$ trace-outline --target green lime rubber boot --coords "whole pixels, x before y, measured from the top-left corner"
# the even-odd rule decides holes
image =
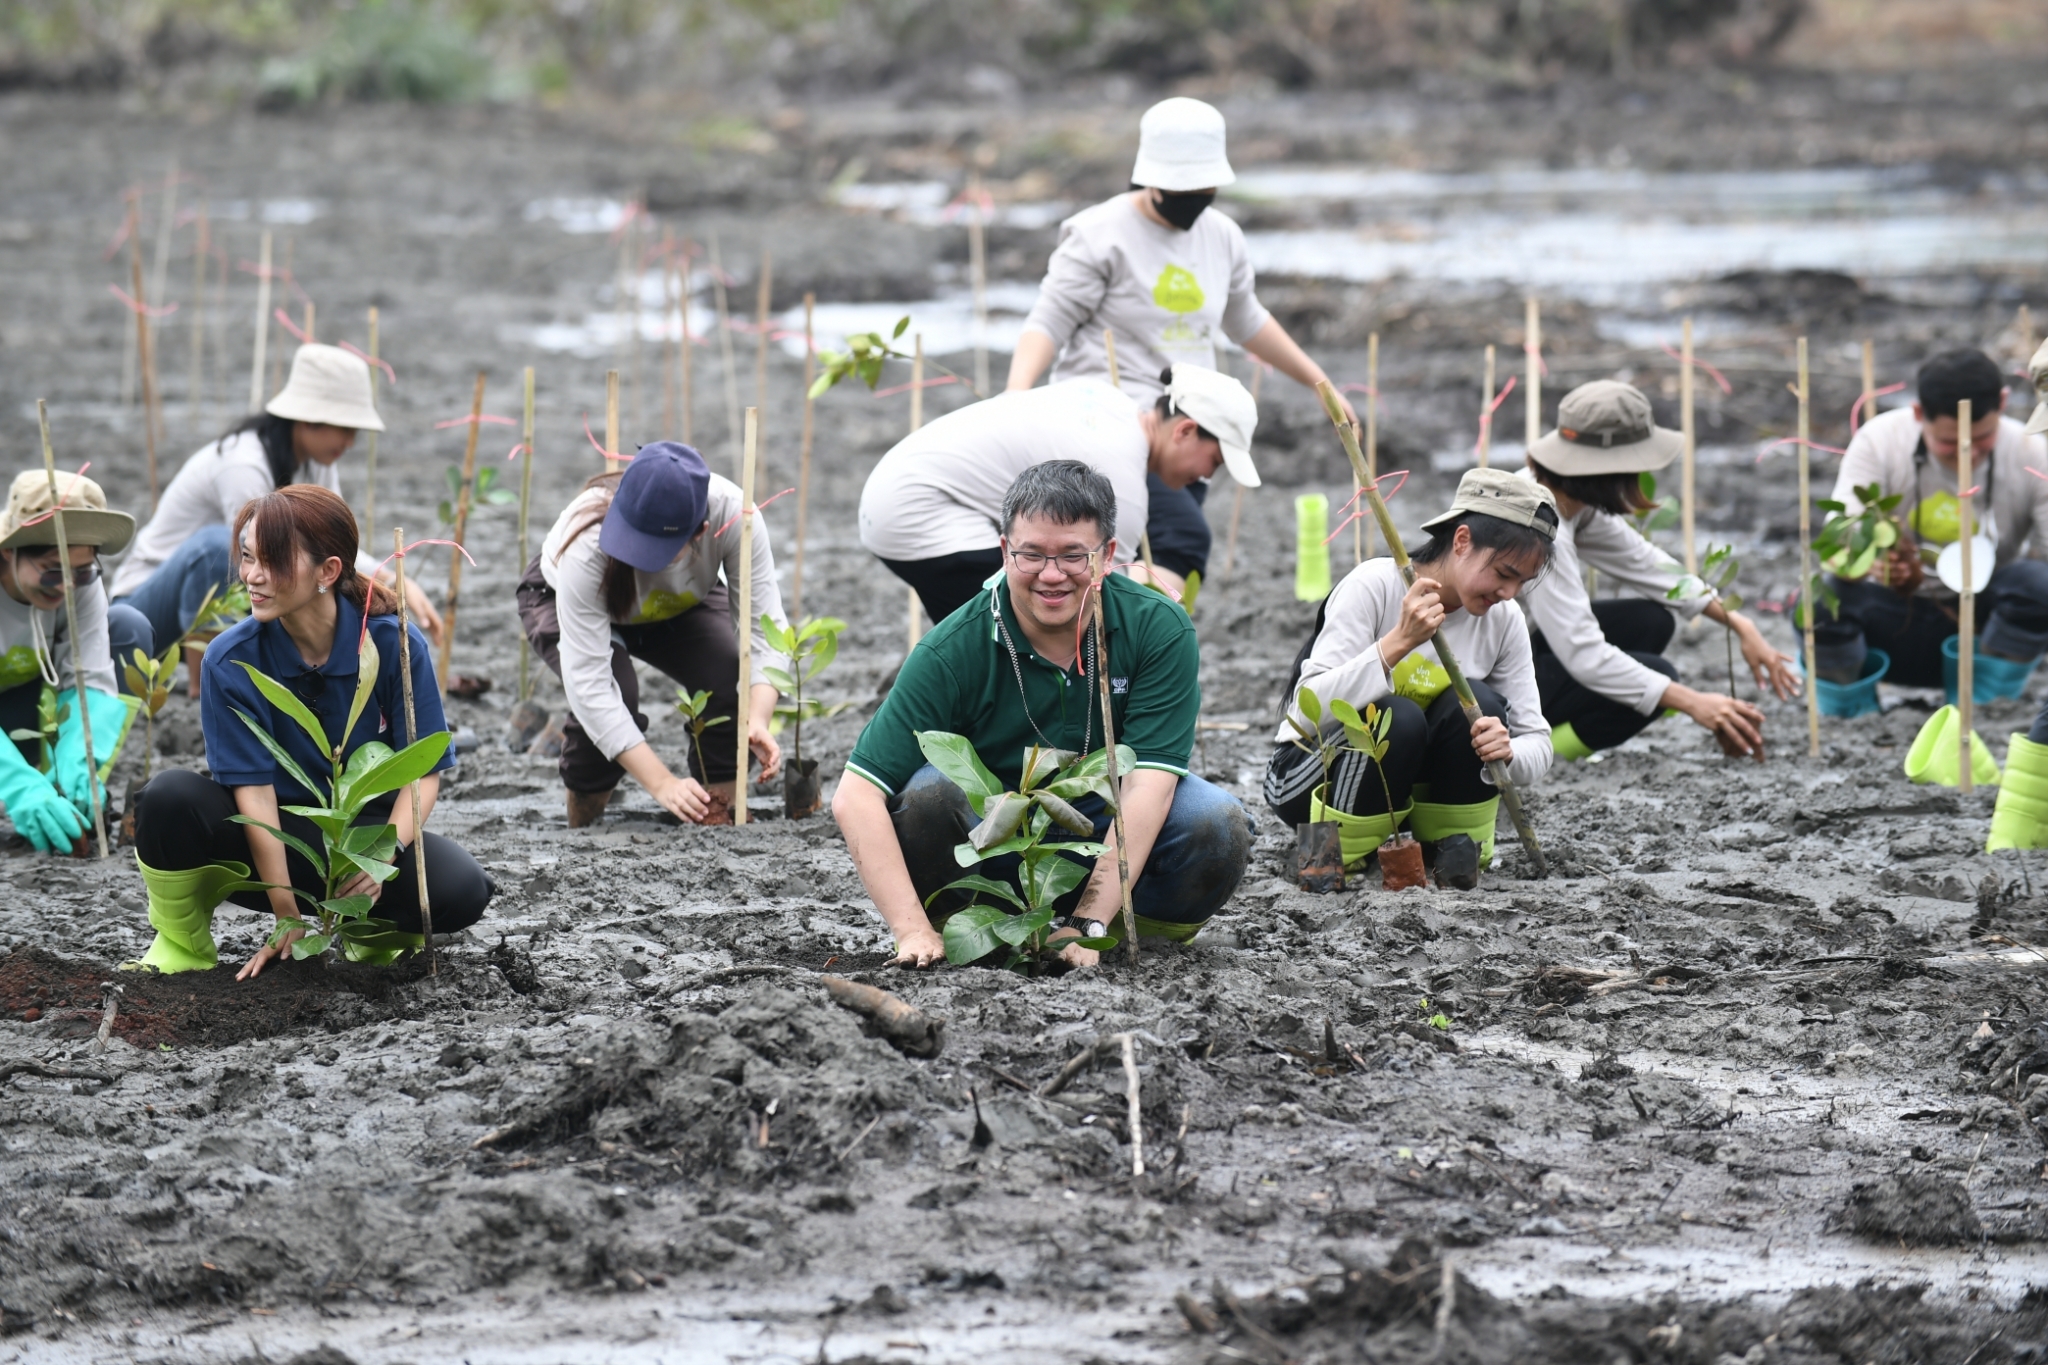
[[[1554,753],[1559,760],[1569,762],[1579,761],[1591,756],[1594,751],[1580,739],[1572,723],[1566,723],[1552,728],[1551,740]]]
[[[2010,736],[2005,771],[1992,817],[1986,850],[2048,848],[2048,745],[2036,743],[2016,732]]]
[[[147,892],[149,921],[157,932],[152,945],[139,961],[121,964],[124,970],[149,968],[165,973],[208,970],[217,965],[217,950],[211,931],[212,916],[221,902],[250,878],[250,868],[237,863],[212,864],[184,871],[162,871],[143,864],[136,859]]]
[[[1436,845],[1436,871],[1439,884],[1469,890],[1477,886],[1479,872],[1490,866],[1495,846],[1495,825],[1500,799],[1496,797],[1477,803],[1450,805],[1416,800],[1409,821],[1410,832],[1426,845]]]
[[[1903,764],[1905,775],[1916,784],[1931,783],[1953,787],[1960,784],[1960,716],[1955,706],[1943,706],[1930,716],[1917,735]],[[1974,732],[1970,735],[1972,779],[1976,786],[1990,786],[2000,783],[2000,771],[1986,744]]]
[[[1340,844],[1345,867],[1351,869],[1363,863],[1380,845],[1392,836],[1409,814],[1412,806],[1387,814],[1364,816],[1351,815],[1326,806],[1322,799],[1323,787],[1318,787],[1311,797],[1311,822],[1334,822],[1340,824]]]

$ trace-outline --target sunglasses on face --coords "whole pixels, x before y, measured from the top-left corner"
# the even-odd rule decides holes
[[[54,564],[46,566],[33,563],[16,565],[16,579],[31,579],[33,584],[48,592],[58,591],[65,584],[65,573],[62,567]],[[100,563],[96,560],[88,564],[71,569],[71,583],[78,588],[89,586],[99,579],[101,571]]]

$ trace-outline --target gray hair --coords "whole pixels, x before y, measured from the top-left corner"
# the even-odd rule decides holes
[[[1114,487],[1108,479],[1082,462],[1071,460],[1050,460],[1028,467],[1013,483],[1005,495],[1002,510],[1002,532],[1007,537],[1017,517],[1024,515],[1040,517],[1063,524],[1092,520],[1097,524],[1101,539],[1106,541],[1114,535],[1117,507]]]

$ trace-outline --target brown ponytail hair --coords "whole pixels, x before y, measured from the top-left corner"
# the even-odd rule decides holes
[[[398,604],[392,591],[359,575],[356,564],[360,535],[352,512],[337,494],[316,484],[291,484],[246,503],[234,522],[231,545],[240,547],[244,529],[254,522],[254,554],[270,573],[287,585],[294,581],[301,553],[309,556],[315,565],[336,557],[343,566],[333,590],[369,616],[395,614]],[[232,558],[239,562],[238,547]]]
[[[636,592],[635,570],[630,565],[605,554],[599,595],[607,615],[613,621],[626,621],[632,609]],[[595,507],[570,529],[557,556],[556,563],[580,536],[601,524],[611,505],[623,476],[623,469],[597,475],[585,482],[584,491],[599,490],[604,494]]]

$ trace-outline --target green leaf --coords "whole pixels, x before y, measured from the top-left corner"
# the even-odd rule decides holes
[[[1031,871],[1033,884],[1031,899],[1035,906],[1049,907],[1060,898],[1085,882],[1093,870],[1088,866],[1057,854],[1040,860]]]
[[[973,867],[983,861],[1011,853],[1023,853],[1037,845],[1037,836],[1030,834],[1019,834],[983,850],[978,849],[970,842],[962,842],[954,846],[954,854],[957,864],[963,867]]]
[[[1072,752],[1031,744],[1025,748],[1020,769],[1019,791],[1028,792],[1072,763],[1077,756]]]
[[[1021,915],[1010,916],[991,926],[995,936],[1003,942],[1017,948],[1044,930],[1055,916],[1051,908],[1041,908]]]
[[[976,754],[970,741],[961,735],[937,731],[916,731],[917,742],[926,759],[965,793],[977,816],[983,815],[986,801],[1004,792],[1004,788]]]
[[[292,691],[264,674],[246,661],[236,660],[237,664],[245,670],[262,695],[271,705],[297,723],[322,753],[328,752],[332,746],[318,719]],[[318,790],[309,786],[307,790]]]
[[[926,898],[924,904],[928,910],[932,903],[947,891],[962,890],[995,896],[1014,906],[1020,911],[1026,908],[1025,902],[1012,887],[1004,883],[978,875],[969,875],[955,880]]]
[[[437,509],[438,520],[443,524],[452,525],[455,518],[454,508],[448,500],[438,502]]]
[[[909,315],[905,315],[898,321],[892,333],[891,340],[900,339],[908,328],[911,320]]]
[[[239,814],[228,817],[231,822],[240,823],[264,830],[307,858],[324,880],[328,875],[328,863],[326,858],[303,841],[290,833],[249,816]]]
[[[1322,720],[1323,710],[1320,699],[1313,691],[1304,686],[1297,692],[1297,706],[1311,726],[1319,726]]]
[[[344,920],[359,919],[367,915],[375,902],[368,895],[355,895],[318,901],[318,906],[323,913]]]
[[[403,787],[427,774],[438,763],[452,738],[445,730],[425,736],[379,763],[350,784],[349,799],[358,805],[377,795]]]
[[[983,819],[969,831],[968,840],[974,847],[985,852],[989,847],[1010,839],[1032,807],[1032,798],[1019,793],[1003,792],[988,806]]]
[[[808,639],[823,635],[835,638],[847,628],[847,622],[843,619],[831,617],[813,617],[803,622],[799,632],[801,638]]]
[[[957,964],[973,962],[995,951],[1001,944],[993,926],[1012,917],[997,905],[972,905],[949,917],[942,934],[948,961]]]
[[[295,942],[292,947],[291,954],[294,960],[302,960],[318,956],[327,950],[331,942],[331,936],[320,933],[309,933]]]
[[[1031,799],[1041,805],[1054,822],[1070,832],[1085,838],[1092,837],[1095,833],[1093,823],[1087,816],[1049,789],[1031,792]]]
[[[835,660],[839,647],[837,634],[820,637],[810,637],[817,641],[811,648],[803,670],[806,681],[817,677]]]
[[[759,669],[761,677],[785,695],[794,693],[798,686],[796,679],[782,669],[770,666],[764,666]]]
[[[342,735],[342,744],[348,742],[374,693],[381,665],[380,652],[371,633],[366,628],[361,634],[358,667],[358,679]],[[401,639],[400,648],[405,647],[405,641]]]

